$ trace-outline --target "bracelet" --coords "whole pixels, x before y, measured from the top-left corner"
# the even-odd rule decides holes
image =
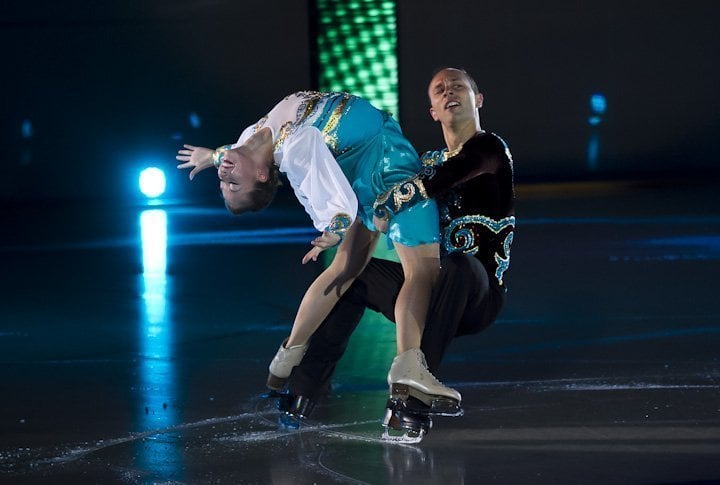
[[[219,168],[225,156],[225,152],[231,149],[233,145],[224,145],[214,150],[212,154],[212,158],[213,164],[215,168]]]
[[[333,217],[328,225],[324,231],[335,234],[339,236],[341,241],[343,240],[352,221],[351,217],[345,213],[338,213]]]

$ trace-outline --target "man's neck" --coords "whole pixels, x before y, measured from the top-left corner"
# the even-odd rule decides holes
[[[465,123],[459,126],[442,125],[444,138],[448,151],[459,150],[466,141],[482,130],[480,124],[479,119],[475,119],[474,122]]]

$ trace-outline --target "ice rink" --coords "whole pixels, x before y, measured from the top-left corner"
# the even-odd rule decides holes
[[[281,204],[263,213],[233,218],[221,206],[179,201],[153,206],[100,207],[37,205],[11,208],[0,249],[2,260],[0,322],[0,483],[228,483],[293,484],[318,483],[574,483],[706,483],[720,481],[720,287],[720,208],[716,181],[692,182],[661,180],[526,184],[517,186],[517,226],[507,281],[510,289],[507,304],[497,323],[481,334],[455,339],[437,377],[463,393],[464,418],[437,418],[429,435],[417,446],[382,442],[380,425],[387,392],[385,377],[394,352],[394,326],[368,312],[336,374],[332,394],[319,404],[309,423],[298,431],[279,429],[274,401],[262,398],[268,363],[288,331],[302,294],[323,266],[299,264],[315,232],[300,208]]]

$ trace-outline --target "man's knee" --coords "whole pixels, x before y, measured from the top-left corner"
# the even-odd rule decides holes
[[[438,283],[441,284],[451,281],[456,285],[460,285],[478,290],[487,288],[488,284],[487,272],[485,268],[476,257],[468,254],[460,253],[451,253],[443,258]]]

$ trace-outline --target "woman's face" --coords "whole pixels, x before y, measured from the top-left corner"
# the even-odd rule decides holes
[[[220,180],[220,190],[227,206],[231,210],[242,207],[247,201],[247,196],[253,189],[257,180],[256,177],[256,172],[251,160],[236,150],[228,150],[221,165],[218,169],[218,176]]]

